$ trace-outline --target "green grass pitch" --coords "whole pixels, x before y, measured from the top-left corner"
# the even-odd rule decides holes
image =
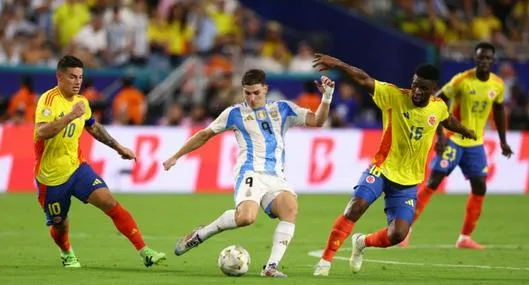
[[[232,197],[228,195],[115,195],[135,217],[148,244],[156,250],[167,252],[166,266],[146,269],[131,245],[115,230],[111,221],[97,209],[73,199],[70,211],[71,226],[70,239],[83,268],[66,270],[61,266],[57,248],[51,240],[35,195],[2,194],[0,198],[0,284],[101,284],[272,284],[395,284],[529,284],[529,196],[490,196],[486,199],[483,213],[474,236],[476,240],[490,246],[486,251],[457,250],[452,247],[461,229],[466,199],[465,195],[456,196],[440,195],[433,197],[431,203],[415,226],[411,242],[411,248],[371,249],[367,251],[362,272],[353,275],[349,272],[346,260],[350,253],[349,238],[338,254],[329,277],[317,278],[312,276],[313,266],[319,259],[313,256],[323,248],[332,223],[345,206],[348,195],[299,195],[300,208],[295,236],[281,265],[282,270],[290,276],[284,280],[273,280],[259,276],[260,269],[269,256],[272,235],[276,222],[261,213],[256,224],[247,228],[222,233],[181,257],[174,256],[173,249],[176,237],[185,234],[195,226],[207,223],[232,206]],[[250,251],[252,262],[249,274],[238,278],[223,276],[216,266],[217,258],[221,249],[232,244],[240,244]],[[356,226],[355,232],[372,232],[384,226],[383,202],[378,200]]]

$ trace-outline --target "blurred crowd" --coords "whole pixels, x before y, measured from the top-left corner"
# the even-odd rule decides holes
[[[303,72],[311,71],[310,59],[312,51],[309,43],[301,42],[297,47],[288,47],[283,38],[281,24],[276,22],[264,22],[253,12],[247,9],[234,0],[63,0],[1,0],[0,5],[0,64],[33,64],[54,66],[58,56],[62,54],[73,54],[80,58],[90,67],[122,67],[130,64],[141,65],[154,64],[158,66],[168,65],[177,66],[188,55],[199,54],[204,55],[216,52],[232,57],[249,57],[245,65],[258,65],[268,71],[280,72],[284,71]]]
[[[105,124],[122,125],[158,125],[204,128],[230,104],[244,100],[240,87],[234,84],[230,74],[223,74],[211,82],[206,88],[204,102],[188,103],[176,99],[163,107],[161,111],[150,106],[143,91],[133,85],[133,78],[125,76],[121,80],[119,90],[112,100],[105,100],[101,91],[96,88],[90,78],[84,80],[82,93],[90,102],[92,111],[96,120]],[[335,128],[378,128],[382,125],[380,113],[367,94],[362,93],[352,82],[340,80],[336,87],[330,114],[326,127]],[[33,123],[36,105],[39,96],[34,90],[31,76],[23,76],[21,80],[19,90],[8,99],[7,104],[0,103],[0,123],[9,124],[18,124]],[[303,84],[302,92],[293,99],[300,106],[316,112],[322,97],[312,79]],[[271,90],[267,99],[286,99],[280,92]],[[185,96],[178,96],[181,100]]]
[[[459,59],[466,58],[470,55],[471,47],[475,42],[488,41],[499,47],[499,55],[503,57],[516,58],[524,61],[529,59],[529,0],[524,0],[329,0],[346,6],[360,14],[380,20],[400,30],[405,33],[435,44],[442,52],[443,56]]]
[[[176,124],[199,121],[204,123],[219,114],[222,109],[241,100],[237,76],[248,68],[261,68],[268,72],[312,73],[312,45],[306,41],[289,41],[290,47],[284,39],[284,27],[276,21],[265,21],[252,11],[244,7],[236,0],[18,0],[1,0],[0,5],[0,65],[36,65],[54,67],[60,55],[69,54],[77,56],[90,68],[139,68],[160,73],[169,73],[191,56],[200,57],[204,66],[204,76],[209,79],[198,98],[190,98],[196,95],[197,88],[192,78],[187,78],[164,108],[153,110],[153,117],[149,112],[151,108],[147,103],[145,95],[164,78],[152,83],[149,88],[141,90],[134,86],[134,78],[123,78],[122,89],[110,102],[89,81],[85,82],[83,92],[92,102],[103,122],[119,124]],[[29,78],[23,78],[21,91],[11,98],[8,117],[12,118],[18,112],[27,114],[32,103],[23,104],[30,93]],[[159,119],[160,112],[165,113],[165,117]]]
[[[505,81],[505,103],[508,119],[508,125],[510,129],[529,130],[529,88],[523,79],[518,76],[517,71],[513,62],[529,63],[529,0],[328,0],[349,8],[353,12],[373,19],[394,27],[402,32],[432,43],[436,46],[443,57],[458,60],[469,60],[472,56],[474,47],[477,42],[486,41],[493,43],[497,48],[497,58],[499,58],[497,73]]]
[[[321,43],[273,21],[266,21],[234,0],[1,0],[0,5],[0,65],[17,65],[24,64],[54,67],[58,58],[66,53],[78,56],[91,68],[139,68],[154,73],[161,71],[169,73],[189,58],[199,58],[200,67],[196,61],[184,74],[177,88],[164,95],[161,104],[148,100],[152,88],[158,86],[162,79],[145,88],[139,88],[134,77],[126,76],[119,81],[116,89],[110,93],[97,89],[90,77],[84,80],[82,92],[89,100],[97,120],[106,124],[131,125],[160,125],[204,127],[226,107],[244,100],[239,83],[242,72],[249,68],[261,68],[268,72],[292,72],[296,74],[313,74],[312,61],[313,47],[321,47]],[[526,26],[511,25],[513,19],[526,22],[526,5],[529,1],[504,1],[392,0],[335,0],[359,13],[386,21],[405,32],[443,46],[450,42],[488,39],[505,48],[509,42],[527,41]],[[328,127],[348,127],[375,128],[381,126],[381,115],[368,96],[349,82],[340,80],[335,93]],[[529,103],[527,90],[510,62],[501,64],[499,74],[507,83],[506,102],[509,107],[510,127],[517,129],[529,129]],[[32,122],[37,96],[30,76],[21,77],[21,88],[14,94],[8,94],[9,102],[0,103],[0,122],[15,123]],[[301,106],[315,111],[320,101],[321,97],[311,80],[304,83],[302,94],[282,94],[276,90],[270,90],[269,99],[293,98]],[[495,16],[500,5],[512,7],[499,16]],[[454,30],[453,23],[458,21],[463,28]],[[479,21],[481,13],[489,13],[486,19]]]

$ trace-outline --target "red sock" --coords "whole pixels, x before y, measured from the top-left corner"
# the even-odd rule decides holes
[[[113,221],[116,227],[123,235],[127,237],[137,250],[139,250],[146,246],[139,229],[131,214],[118,203],[106,213]]]
[[[343,242],[349,235],[354,227],[354,223],[347,218],[343,215],[340,215],[335,221],[331,232],[328,239],[327,245],[322,256],[323,259],[327,261],[332,261],[336,253],[341,246]]]
[[[467,201],[466,213],[463,226],[461,233],[463,235],[470,236],[474,230],[476,226],[478,220],[480,216],[483,203],[485,196],[481,196],[475,195],[471,193]]]
[[[69,231],[69,227],[67,224],[64,228],[64,231],[60,230],[58,230],[53,226],[50,227],[50,234],[54,240],[55,242],[60,248],[63,252],[69,251],[71,246],[70,244],[68,232]]]
[[[388,235],[388,228],[386,227],[374,233],[366,235],[365,242],[366,247],[387,247],[392,246],[391,242]]]
[[[429,202],[431,197],[434,193],[435,191],[432,189],[428,187],[423,187],[425,188],[421,188],[417,195],[417,203],[413,223],[416,221],[421,214],[424,209]]]

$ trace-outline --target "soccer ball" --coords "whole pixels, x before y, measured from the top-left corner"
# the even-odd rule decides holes
[[[248,271],[250,263],[250,256],[247,250],[241,246],[237,245],[231,245],[231,246],[224,248],[220,253],[218,260],[218,266],[221,271],[225,274],[229,276],[242,276]]]

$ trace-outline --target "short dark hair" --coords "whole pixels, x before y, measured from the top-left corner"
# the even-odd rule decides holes
[[[84,68],[84,65],[82,61],[78,58],[74,56],[68,55],[66,55],[61,58],[60,59],[57,64],[57,70],[63,71],[69,68]]]
[[[266,75],[264,71],[260,69],[251,69],[247,71],[243,74],[242,80],[242,84],[243,86],[247,85],[262,84],[264,85],[266,81]]]
[[[477,50],[480,49],[486,49],[491,50],[495,55],[495,47],[491,43],[485,42],[481,42],[477,44],[475,48],[475,52],[479,51]]]
[[[429,80],[438,81],[439,79],[439,71],[434,65],[426,63],[425,63],[418,65],[415,71],[415,74],[420,77],[424,79]]]

